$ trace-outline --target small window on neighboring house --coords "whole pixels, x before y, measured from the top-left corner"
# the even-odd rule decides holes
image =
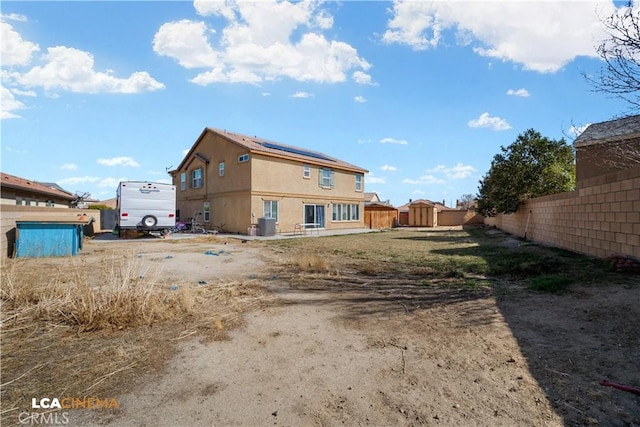
[[[225,170],[225,166],[224,162],[220,162],[219,165],[219,176],[224,176]]]
[[[203,187],[203,183],[202,168],[199,168],[192,171],[192,188],[199,188]]]
[[[277,223],[278,219],[278,201],[264,201],[264,218],[271,218],[276,220]]]
[[[328,169],[320,169],[319,178],[319,185],[323,188],[333,188],[334,186],[334,173],[332,170]]]
[[[244,154],[238,157],[238,163],[240,163],[247,162],[249,159],[249,154]]]
[[[303,178],[308,179],[310,179],[311,175],[310,165],[304,165],[303,168]]]
[[[363,179],[363,175],[359,174],[356,174],[355,177],[355,190],[357,191],[361,191],[363,190],[362,181],[363,183],[362,177]]]
[[[180,188],[182,191],[186,190],[186,186],[187,174],[186,172],[181,172],[180,177]]]
[[[46,207],[55,207],[55,202],[51,200],[47,200],[46,203],[45,201]]]
[[[208,223],[209,221],[210,223],[210,202],[204,202],[203,211],[203,221]]]
[[[21,206],[19,205],[23,205],[23,199],[19,197],[16,197],[16,205]]]
[[[25,205],[27,206],[31,206],[31,201],[30,199],[26,199],[25,201]]]

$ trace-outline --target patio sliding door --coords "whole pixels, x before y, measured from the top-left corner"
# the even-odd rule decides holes
[[[305,204],[304,207],[304,223],[307,224],[316,224],[307,228],[325,228],[325,205]]]

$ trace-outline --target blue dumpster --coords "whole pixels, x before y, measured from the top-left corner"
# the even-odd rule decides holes
[[[16,221],[16,257],[49,257],[77,255],[82,247],[84,233],[83,228],[87,221],[74,221],[72,220],[54,221],[24,220]]]

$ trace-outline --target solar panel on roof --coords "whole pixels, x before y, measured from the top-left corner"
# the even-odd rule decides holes
[[[329,161],[336,161],[319,153],[311,152],[296,148],[287,146],[284,146],[272,143],[266,142],[257,142],[266,148],[268,148],[286,152],[289,153],[296,154],[318,159]]]

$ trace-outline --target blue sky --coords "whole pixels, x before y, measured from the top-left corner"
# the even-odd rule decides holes
[[[370,1],[241,2],[231,1],[54,2],[2,1],[1,171],[36,181],[55,182],[71,192],[90,192],[95,199],[113,198],[120,180],[170,181],[166,171],[177,166],[206,125],[324,152],[369,170],[365,180],[366,189],[398,206],[412,199],[426,198],[452,205],[460,195],[477,192],[478,182],[489,168],[492,157],[530,127],[551,138],[570,140],[586,124],[608,120],[629,110],[625,102],[594,92],[582,75],[598,72],[603,65],[594,48],[605,36],[599,17],[613,12],[615,5],[609,1],[374,2]]]

